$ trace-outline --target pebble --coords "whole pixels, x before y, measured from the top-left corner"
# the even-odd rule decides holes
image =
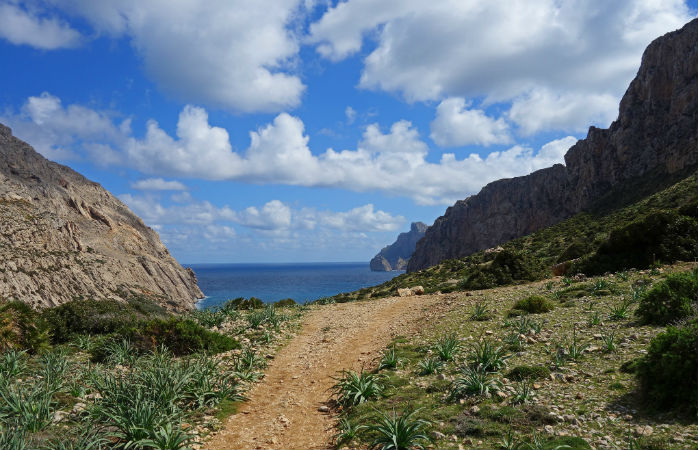
[[[431,438],[435,440],[441,440],[446,438],[446,435],[438,431],[433,431],[431,434]]]
[[[552,426],[550,425],[546,425],[544,428],[545,432],[549,434],[553,434],[554,432],[554,430]]]
[[[644,426],[638,425],[635,429],[635,434],[638,436],[648,436],[652,435],[653,431],[652,427],[648,425]]]
[[[470,408],[470,413],[476,415],[474,414],[478,414],[480,412],[480,408],[477,406],[472,406],[474,407]]]
[[[328,406],[324,405],[323,405],[318,408],[319,413],[320,412],[326,413],[330,410]]]
[[[77,414],[85,410],[87,406],[85,403],[79,402],[75,404],[72,409],[72,413]]]

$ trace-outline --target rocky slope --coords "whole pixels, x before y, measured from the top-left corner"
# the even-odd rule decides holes
[[[120,201],[100,186],[67,167],[48,161],[27,144],[13,136],[10,129],[0,124],[0,298],[21,300],[35,307],[51,307],[82,297],[123,299],[133,294],[145,295],[171,310],[184,310],[193,308],[196,299],[203,297],[192,271],[186,270],[171,256],[155,231],[149,228]]]
[[[411,272],[427,268],[447,259],[463,257],[554,224],[590,207],[599,199],[620,186],[651,176],[656,179],[682,173],[698,164],[698,18],[679,29],[655,40],[645,50],[639,71],[621,100],[618,119],[607,130],[591,127],[586,138],[577,142],[565,155],[565,166],[558,165],[521,177],[496,181],[484,187],[479,194],[457,202],[429,228],[409,262],[407,270]]]
[[[414,251],[417,243],[424,235],[428,226],[421,222],[415,222],[411,224],[410,231],[399,235],[396,241],[392,244],[383,248],[370,262],[370,267],[372,271],[382,271],[405,270],[408,262]]]

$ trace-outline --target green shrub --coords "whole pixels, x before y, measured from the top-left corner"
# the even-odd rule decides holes
[[[651,267],[657,260],[666,263],[672,263],[676,261],[690,261],[698,256],[698,221],[694,218],[674,212],[657,212],[623,227],[614,229],[609,236],[599,247],[595,253],[581,260],[572,266],[571,273],[582,272],[588,275],[595,275],[623,270],[630,268],[645,269]]]
[[[4,351],[9,349],[22,350],[26,350],[33,354],[49,347],[50,336],[49,333],[49,328],[46,323],[37,312],[31,309],[27,304],[17,301],[0,304],[0,351]]]
[[[528,379],[528,380],[543,379],[550,377],[550,371],[547,367],[543,366],[531,366],[521,365],[513,368],[507,375],[507,377],[513,380],[520,381]]]
[[[566,248],[558,258],[556,262],[560,263],[578,258],[583,256],[592,251],[591,245],[586,241],[576,240]]]
[[[261,299],[254,297],[247,299],[239,297],[232,300],[226,301],[222,307],[223,310],[241,310],[260,309],[265,307],[264,303]]]
[[[465,278],[457,285],[462,289],[484,289],[526,281],[534,281],[542,279],[547,275],[548,271],[544,263],[531,254],[506,250],[502,250],[496,254],[491,263],[475,266]]]
[[[272,304],[276,307],[291,307],[297,305],[297,302],[291,298],[286,298],[288,299],[283,299],[278,301]]]
[[[692,311],[692,304],[698,303],[698,270],[690,272],[671,274],[663,281],[655,285],[641,296],[639,305],[636,314],[643,323],[649,324],[664,325],[689,316]]]
[[[549,312],[553,309],[554,305],[548,300],[544,297],[539,295],[532,295],[516,302],[513,307],[514,310],[524,311],[532,314]]]
[[[142,351],[154,350],[163,344],[176,355],[184,355],[204,351],[210,354],[214,354],[239,348],[239,343],[230,337],[205,329],[192,320],[175,317],[168,319],[154,319],[141,323],[134,329],[129,330],[127,334],[136,348]]]
[[[131,326],[140,320],[160,316],[164,317],[166,313],[163,309],[152,303],[148,304],[145,299],[139,298],[137,300],[126,302],[121,302],[114,300],[77,300],[69,302],[54,308],[45,310],[42,315],[50,327],[53,343],[63,343],[68,341],[75,335],[87,334],[91,335],[100,334],[110,334]]]
[[[698,408],[698,380],[696,376],[698,372],[698,319],[694,319],[681,327],[669,326],[666,331],[661,333],[651,340],[648,349],[648,353],[638,365],[636,373],[640,384],[640,389],[648,403],[659,409],[666,410],[675,410],[689,413],[695,415]]]

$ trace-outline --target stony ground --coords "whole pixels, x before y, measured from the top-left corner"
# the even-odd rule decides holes
[[[357,423],[368,423],[377,412],[421,408],[419,416],[431,422],[432,448],[498,448],[503,436],[510,432],[516,441],[532,441],[533,433],[544,438],[581,436],[593,448],[627,448],[635,439],[654,448],[698,448],[698,424],[693,420],[647,413],[638,402],[634,375],[621,370],[622,364],[643,355],[650,339],[664,329],[638,325],[632,314],[637,305],[631,304],[625,318],[610,319],[612,309],[632,297],[632,288],[661,279],[662,272],[633,272],[587,280],[553,279],[531,284],[482,291],[389,298],[350,303],[316,306],[304,316],[302,331],[274,356],[261,383],[251,390],[248,401],[223,424],[223,429],[208,441],[206,448],[331,448],[338,417]],[[510,356],[500,378],[504,385],[502,393],[493,397],[452,402],[447,399],[449,387],[471,345],[485,338],[509,349]],[[332,379],[343,369],[374,370],[381,351],[392,344],[403,358],[399,370],[383,371],[388,388],[385,398],[342,411],[330,407]],[[521,347],[512,349],[505,338],[514,332],[516,318],[507,317],[514,302],[531,294],[543,294],[557,306],[548,313],[526,316],[541,326],[539,331],[520,334]],[[438,375],[419,376],[416,362],[431,354],[433,343],[442,336],[455,332],[463,345],[462,353]],[[513,405],[511,401],[518,384],[506,378],[508,370],[519,365],[550,367],[550,375],[534,382],[532,399],[522,405]],[[579,345],[588,347],[578,360],[555,364],[552,358],[558,345],[572,345],[575,334]],[[487,304],[490,320],[478,321],[470,319],[475,303]],[[370,436],[354,440],[351,446],[368,447]],[[604,351],[604,340],[613,335],[614,351]],[[693,265],[683,265],[664,270],[685,270]],[[598,324],[591,319],[598,315]]]

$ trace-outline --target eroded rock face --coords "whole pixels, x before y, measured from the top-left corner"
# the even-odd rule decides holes
[[[446,259],[462,257],[555,224],[587,208],[614,188],[650,173],[660,176],[679,173],[698,164],[698,18],[688,23],[681,29],[656,39],[644,52],[640,69],[621,100],[618,119],[607,129],[590,128],[587,137],[577,142],[565,155],[565,166],[558,165],[521,177],[496,181],[485,186],[480,193],[452,205],[427,231],[409,262],[407,271],[416,271],[435,265]]]
[[[393,244],[385,247],[370,261],[370,267],[372,271],[382,271],[405,270],[409,259],[414,252],[416,244],[424,235],[428,225],[421,222],[416,222],[411,224],[411,228],[409,232],[401,233]]]
[[[196,300],[203,297],[193,272],[184,268],[171,256],[155,231],[148,227],[120,201],[100,186],[67,167],[47,160],[26,143],[12,136],[11,130],[0,123],[0,298],[22,300],[34,307],[51,307],[82,297],[123,299],[131,291],[146,295],[172,311],[192,309]]]

